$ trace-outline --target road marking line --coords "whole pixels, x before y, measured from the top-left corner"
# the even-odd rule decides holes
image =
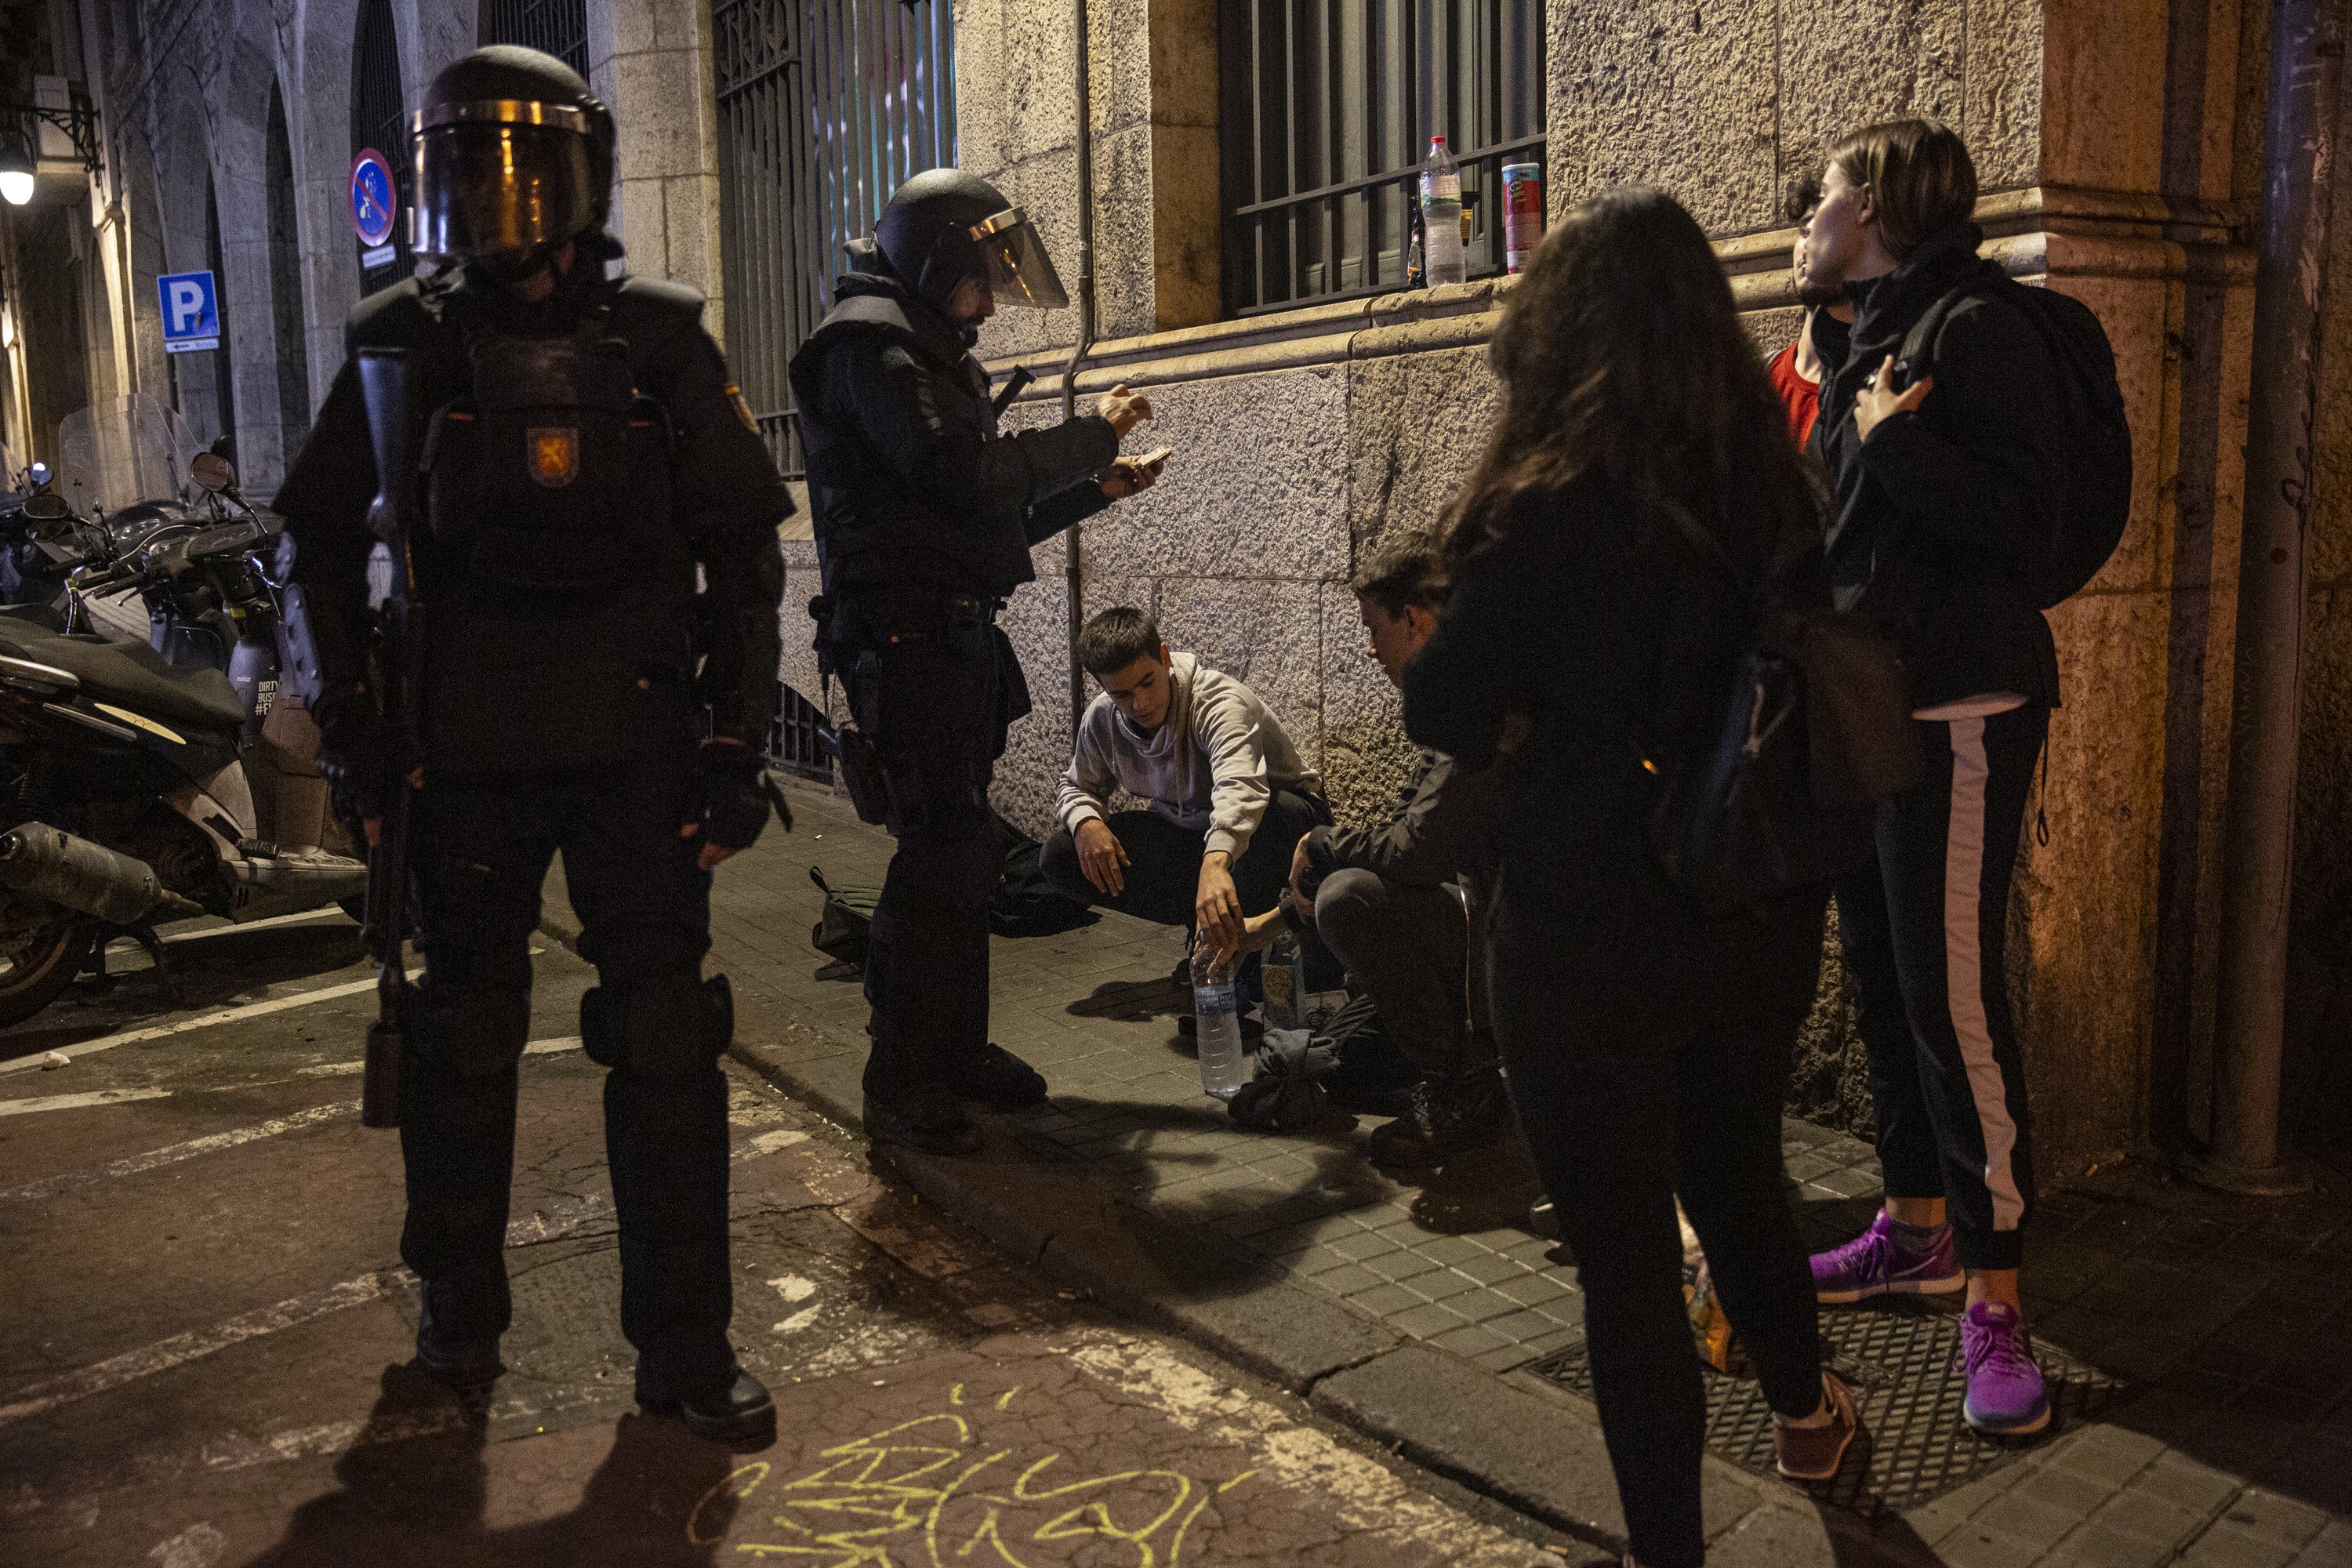
[[[338,906],[327,905],[317,909],[239,923],[227,923],[190,931],[170,932],[162,939],[168,945],[219,936],[317,921],[330,918],[349,921]]]
[[[361,1102],[356,1100],[315,1107],[257,1124],[209,1135],[112,1161],[101,1166],[47,1177],[0,1191],[0,1202],[36,1199],[108,1178],[132,1175],[164,1165],[357,1113]]]
[[[208,1356],[229,1346],[378,1300],[414,1279],[405,1268],[372,1273],[231,1318],[208,1328],[188,1331],[23,1389],[9,1403],[0,1405],[0,1426],[5,1426]]]
[[[168,1097],[171,1091],[158,1089],[118,1089],[61,1095],[39,1097],[0,1101],[0,1116],[7,1116],[65,1110]]]
[[[381,1299],[415,1283],[415,1276],[404,1267],[375,1271],[228,1319],[206,1329],[191,1331],[18,1390],[0,1409],[0,1426],[104,1393],[251,1340]],[[563,1201],[508,1226],[507,1245],[511,1247],[556,1238],[578,1229],[612,1206],[606,1194],[593,1194]],[[782,1129],[755,1138],[730,1152],[730,1160],[740,1163],[808,1140],[808,1133]]]
[[[363,1070],[365,1061],[362,1059],[314,1065],[296,1069],[299,1075],[314,1077],[356,1075]],[[582,1045],[581,1037],[575,1036],[545,1039],[532,1042],[526,1046],[523,1054],[527,1056],[552,1054],[570,1050]]]
[[[356,994],[375,988],[379,981],[370,978],[236,1005],[176,1022],[126,1031],[66,1047],[40,1057],[29,1057],[0,1063],[0,1075],[43,1067],[50,1056],[63,1056],[68,1059],[122,1045],[159,1038],[231,1022],[236,1022]]]

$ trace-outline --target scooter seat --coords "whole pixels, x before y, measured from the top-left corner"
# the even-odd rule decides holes
[[[71,636],[25,636],[0,621],[0,650],[66,671],[79,679],[84,694],[169,724],[176,723],[208,731],[235,731],[244,723],[244,706],[226,676],[210,668],[173,668],[146,645]]]

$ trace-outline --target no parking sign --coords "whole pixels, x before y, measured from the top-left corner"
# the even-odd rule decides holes
[[[350,177],[350,210],[356,232],[364,249],[361,261],[365,268],[382,266],[394,260],[396,251],[390,242],[397,221],[397,189],[391,164],[383,153],[373,148],[362,149],[354,159]]]

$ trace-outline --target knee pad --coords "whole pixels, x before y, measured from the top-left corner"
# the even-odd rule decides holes
[[[733,1015],[730,984],[723,973],[701,981],[688,975],[642,976],[590,988],[581,998],[581,1031],[584,1052],[600,1065],[655,1081],[683,1079],[698,1076],[714,1063],[731,1039]]]

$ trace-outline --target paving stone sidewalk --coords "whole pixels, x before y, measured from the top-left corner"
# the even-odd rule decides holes
[[[1046,1107],[990,1121],[990,1149],[975,1160],[894,1159],[919,1192],[1080,1289],[1207,1344],[1428,1466],[1606,1548],[1622,1544],[1622,1524],[1591,1407],[1538,1370],[1575,1353],[1582,1331],[1577,1275],[1528,1224],[1538,1186],[1514,1147],[1399,1183],[1361,1158],[1368,1123],[1343,1118],[1307,1135],[1245,1133],[1202,1093],[1167,977],[1181,952],[1181,934],[1113,915],[1060,937],[994,942],[992,1037],[1045,1071],[1055,1090]],[[2327,1191],[2284,1205],[2221,1198],[2126,1164],[2046,1197],[2030,1246],[2027,1305],[2042,1342],[2120,1384],[2096,1413],[2034,1445],[1969,1455],[1971,1480],[1905,1510],[1841,1492],[1850,1509],[1709,1457],[1706,1489],[1714,1563],[1906,1563],[2063,1568],[2352,1568],[2352,1226]],[[857,982],[807,944],[822,898],[808,868],[836,882],[880,882],[890,844],[827,791],[794,786],[795,834],[772,833],[719,876],[712,962],[730,974],[738,1000],[737,1055],[837,1121],[856,1125],[866,1008]],[[1785,1145],[1801,1227],[1818,1246],[1866,1224],[1880,1187],[1867,1144],[1791,1119]],[[1925,1376],[1883,1392],[1889,1415],[1948,1415],[1955,1378]],[[548,891],[548,929],[571,934],[558,872]]]

